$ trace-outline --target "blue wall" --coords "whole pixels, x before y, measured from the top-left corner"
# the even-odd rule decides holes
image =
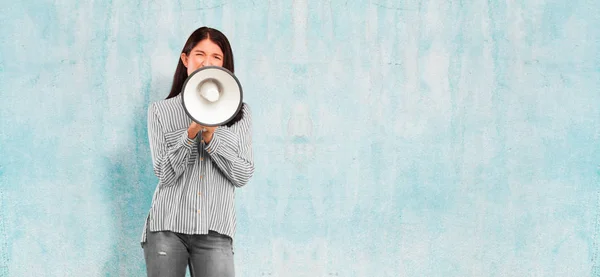
[[[43,1],[3,1],[0,21],[0,276],[144,276],[145,270],[139,239],[157,180],[152,174],[146,129],[146,110],[149,103],[166,97],[181,47],[193,29],[205,25],[219,28],[231,39],[236,61],[236,74],[244,87],[245,99],[253,108],[256,175],[237,195],[238,229],[235,243],[237,276],[600,276],[600,237],[600,16],[600,1],[270,1]]]

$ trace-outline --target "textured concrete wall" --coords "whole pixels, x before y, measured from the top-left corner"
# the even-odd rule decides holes
[[[205,25],[220,28],[230,39],[235,52],[236,74],[244,86],[245,100],[253,107],[256,174],[249,185],[237,191],[238,230],[235,255],[237,276],[600,276],[593,268],[599,266],[600,88],[600,3],[596,1],[391,1],[74,1],[22,1],[2,1],[0,20],[0,276],[145,276],[139,237],[157,179],[153,177],[146,133],[146,110],[149,103],[166,97],[181,47],[193,29]]]

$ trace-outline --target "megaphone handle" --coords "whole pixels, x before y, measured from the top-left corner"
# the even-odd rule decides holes
[[[204,146],[203,132],[207,130],[205,128],[201,128],[197,136],[198,137],[200,138],[200,143],[198,143],[197,148],[199,154],[201,155],[200,158],[202,158],[203,154],[202,150]]]
[[[199,154],[200,153],[202,153],[202,150],[203,146],[207,143],[204,140],[203,132],[208,132],[208,129],[205,127],[204,127],[198,132],[197,137],[201,137],[201,141],[198,145]]]

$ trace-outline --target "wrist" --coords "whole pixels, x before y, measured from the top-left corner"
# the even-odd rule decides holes
[[[193,139],[197,137],[198,131],[193,130],[189,129],[187,131],[188,137],[189,139]]]

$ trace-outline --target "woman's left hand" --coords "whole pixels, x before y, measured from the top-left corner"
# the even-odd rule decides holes
[[[207,144],[211,141],[215,130],[216,130],[217,126],[210,127],[208,126],[202,126],[203,130],[201,134],[202,134],[202,140]]]

